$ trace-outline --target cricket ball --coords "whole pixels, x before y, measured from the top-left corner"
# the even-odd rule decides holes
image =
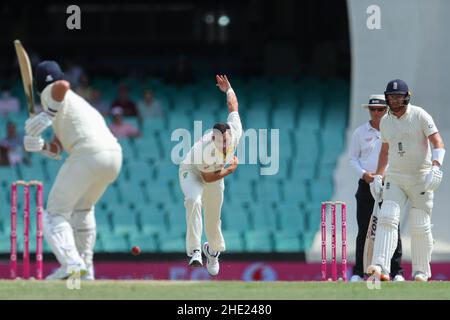
[[[140,254],[141,252],[141,250],[139,246],[134,246],[131,251],[132,254],[135,255],[135,256]]]

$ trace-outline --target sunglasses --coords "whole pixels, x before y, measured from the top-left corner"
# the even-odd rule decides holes
[[[386,109],[386,107],[377,107],[379,108],[373,107],[369,107],[369,110],[372,112],[384,112]]]

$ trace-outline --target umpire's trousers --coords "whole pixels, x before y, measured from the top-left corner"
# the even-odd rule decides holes
[[[374,199],[370,191],[370,185],[360,178],[358,185],[358,189],[355,196],[357,201],[357,213],[358,233],[356,241],[356,250],[355,265],[353,269],[353,274],[363,277],[367,270],[363,270],[363,260],[365,241],[375,200]],[[398,274],[403,274],[403,271],[401,267],[402,247],[400,235],[400,227],[399,225],[398,236],[398,244],[391,261],[391,278]]]

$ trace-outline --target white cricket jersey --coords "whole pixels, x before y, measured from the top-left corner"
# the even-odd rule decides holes
[[[224,168],[226,164],[230,163],[233,157],[242,135],[242,126],[239,114],[238,112],[232,112],[228,115],[227,122],[230,126],[231,136],[231,142],[227,150],[226,155],[221,151],[216,148],[212,139],[213,132],[212,131],[202,136],[200,140],[196,142],[180,165],[180,170],[191,170],[197,172],[213,172],[218,171]]]
[[[356,129],[353,133],[349,150],[350,163],[361,179],[365,172],[375,173],[377,168],[379,155],[381,147],[381,136],[380,131],[374,128],[368,121]]]
[[[405,113],[399,119],[395,115],[388,113],[381,121],[380,127],[382,143],[389,143],[389,167],[386,172],[387,176],[397,177],[414,176],[420,176],[428,172],[432,166],[430,145],[427,137],[439,131],[438,130],[431,116],[425,110],[420,107],[409,104]]]
[[[67,90],[61,108],[56,115],[53,121],[53,130],[65,150],[70,154],[88,154],[106,150],[121,150],[120,146],[108,127],[102,115],[84,99],[71,90]],[[48,102],[51,98],[51,90],[53,83],[44,89],[41,95],[41,102],[45,110],[47,110]]]

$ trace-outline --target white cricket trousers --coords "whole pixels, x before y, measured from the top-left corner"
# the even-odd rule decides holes
[[[122,162],[122,152],[119,150],[108,150],[86,155],[72,155],[67,158],[59,171],[48,198],[47,211],[50,215],[55,214],[62,216],[69,220],[74,212],[81,211],[90,211],[103,194],[110,183],[116,179],[120,171]]]
[[[202,219],[202,206],[204,209],[204,216],[206,237],[212,250],[219,252],[225,251],[225,244],[221,229],[221,210],[223,202],[224,192],[224,183],[223,179],[210,183],[205,183],[199,173],[186,169],[180,169],[179,174],[180,185],[184,196],[184,204],[186,211],[186,221],[187,225],[186,240],[186,251],[188,256],[191,256],[194,250],[199,250],[201,253]]]

